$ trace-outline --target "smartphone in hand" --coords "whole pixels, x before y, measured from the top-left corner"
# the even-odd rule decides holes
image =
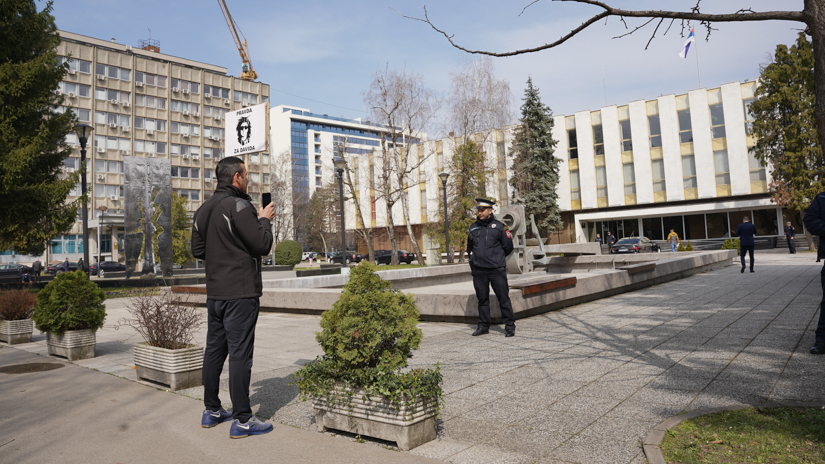
[[[271,203],[271,193],[263,193],[262,196],[262,203],[261,207],[265,207]]]

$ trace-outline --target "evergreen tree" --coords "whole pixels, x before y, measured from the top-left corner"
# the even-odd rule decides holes
[[[556,142],[552,137],[553,122],[551,109],[542,103],[539,94],[539,89],[533,86],[532,79],[528,78],[524,101],[521,110],[520,126],[516,128],[515,135],[510,153],[514,159],[513,174],[510,179],[510,183],[525,201],[526,215],[534,214],[538,227],[546,233],[553,232],[563,227],[558,208],[558,195],[556,191],[559,180],[559,171],[558,164],[560,160],[553,155]]]
[[[172,237],[173,263],[181,265],[194,260],[191,250],[191,224],[187,209],[189,200],[172,191],[171,203]],[[157,238],[161,231],[156,231],[156,235],[154,240],[157,256]]]
[[[60,175],[64,160],[72,152],[65,142],[66,135],[72,130],[73,116],[69,110],[61,114],[58,107],[62,102],[62,97],[56,97],[54,93],[67,70],[67,65],[59,65],[56,49],[60,41],[52,12],[52,2],[48,2],[39,13],[34,0],[0,0],[0,105],[0,202],[3,206],[3,219],[0,223],[0,250],[14,249],[21,253],[39,254],[43,252],[46,241],[69,230],[76,220],[80,200],[66,204],[66,197],[78,182],[79,172],[68,176]]]
[[[774,203],[804,212],[816,194],[825,191],[825,176],[814,174],[825,165],[821,148],[818,142],[818,134],[814,117],[815,95],[813,46],[804,33],[799,33],[796,44],[789,48],[785,45],[778,45],[772,63],[762,67],[759,86],[756,91],[756,100],[749,104],[748,110],[755,120],[751,132],[756,140],[756,145],[750,150],[761,163],[771,162],[772,181],[769,187]]]

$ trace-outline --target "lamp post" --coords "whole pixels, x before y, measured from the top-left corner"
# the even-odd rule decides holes
[[[73,128],[77,135],[81,150],[81,192],[83,200],[82,205],[83,251],[84,268],[83,271],[88,273],[89,260],[88,239],[88,212],[87,205],[88,201],[87,194],[86,163],[86,146],[88,138],[93,130],[92,126],[85,124],[77,124]]]
[[[341,221],[341,254],[342,266],[345,265],[346,261],[344,254],[346,250],[346,241],[345,218],[344,206],[343,187],[343,175],[346,165],[346,161],[339,155],[334,158],[333,162],[338,176],[339,190],[339,202]]]
[[[449,174],[446,172],[442,172],[438,174],[438,175],[441,180],[444,194],[443,193],[444,211],[445,231],[445,235],[447,255],[447,260],[448,264],[452,264],[452,253],[450,248],[449,231],[448,211],[447,202],[447,190],[446,185]]]
[[[97,255],[98,275],[100,275],[99,271],[101,260],[101,238],[102,220],[104,215],[108,208],[104,205],[100,205],[97,209],[101,212],[98,216],[97,239]]]

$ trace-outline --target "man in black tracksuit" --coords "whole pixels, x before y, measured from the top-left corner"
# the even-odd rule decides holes
[[[470,262],[473,278],[473,282],[478,302],[479,323],[476,330],[472,335],[477,336],[489,333],[490,317],[489,291],[491,285],[499,302],[502,318],[505,325],[505,337],[514,337],[515,329],[515,319],[509,295],[509,290],[505,266],[505,258],[514,248],[511,233],[502,222],[496,220],[492,212],[493,200],[477,199],[478,220],[472,224],[468,232],[467,252],[471,253]]]
[[[194,258],[206,260],[206,278],[208,321],[207,344],[204,354],[203,377],[205,410],[202,419],[202,427],[210,428],[233,417],[230,438],[240,438],[267,433],[273,429],[272,425],[258,420],[252,413],[249,400],[249,391],[256,325],[259,309],[259,298],[262,294],[261,256],[269,253],[273,243],[270,221],[274,218],[273,204],[256,211],[247,194],[248,175],[242,159],[230,156],[220,161],[216,169],[218,185],[214,193],[195,213],[192,236],[192,250]],[[218,393],[222,368],[228,354],[229,360],[229,387],[233,412],[222,409]]]
[[[819,236],[819,245],[817,251],[817,261],[825,257],[825,193],[820,193],[814,199],[805,213],[803,221],[805,227],[811,234]],[[823,292],[823,299],[819,309],[820,313],[817,327],[815,333],[815,345],[810,349],[810,353],[820,355],[825,354],[825,265],[821,272],[821,284]]]

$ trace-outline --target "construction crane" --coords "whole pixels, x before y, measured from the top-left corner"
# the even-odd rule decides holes
[[[242,79],[252,81],[258,78],[257,73],[252,65],[249,55],[247,41],[232,17],[224,0],[218,0],[218,1],[230,30],[243,62],[242,71],[239,77]],[[243,37],[243,42],[241,42],[241,37]]]

